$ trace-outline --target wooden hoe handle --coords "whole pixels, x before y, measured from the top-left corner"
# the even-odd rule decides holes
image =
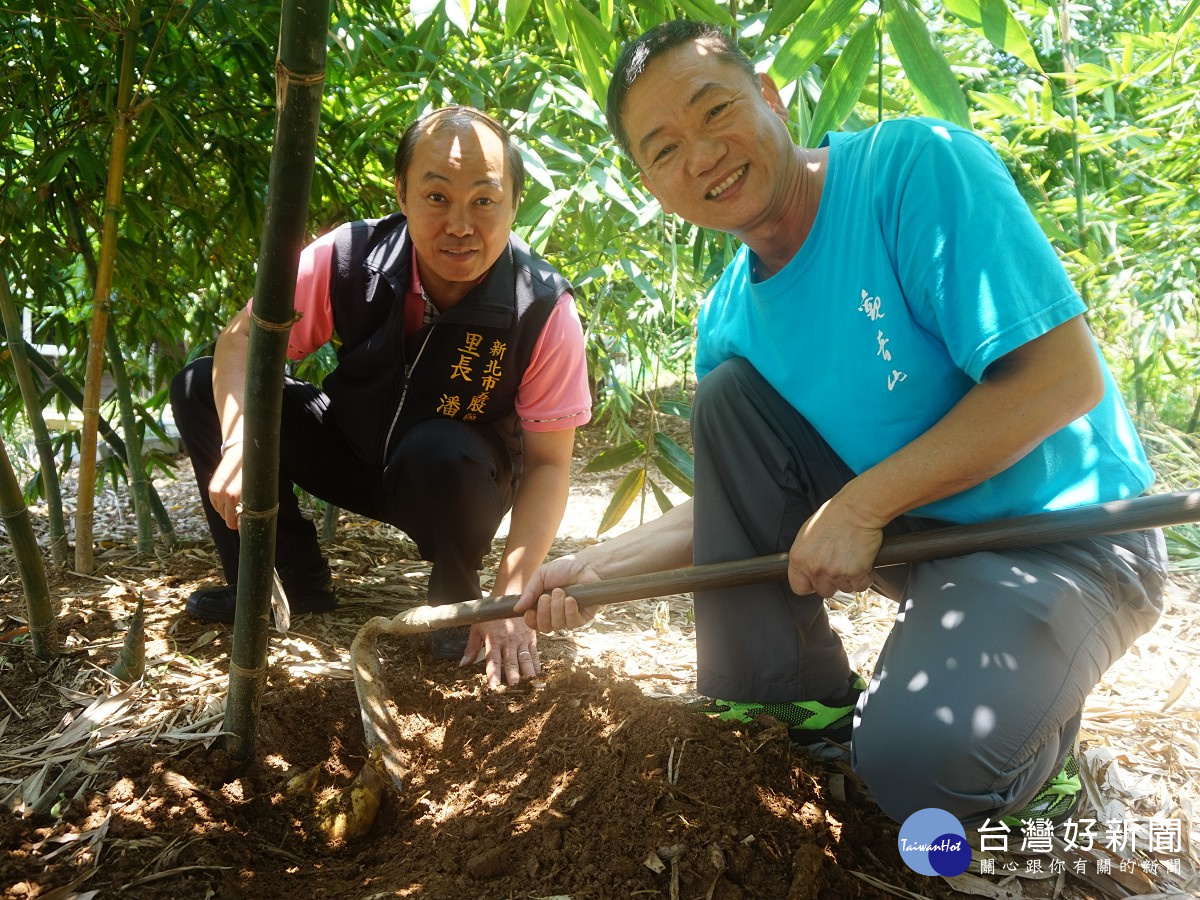
[[[949,527],[918,533],[885,538],[875,562],[876,567],[958,556],[981,551],[1010,549],[1200,521],[1200,489],[1142,497],[983,523]],[[583,608],[701,590],[722,588],[787,578],[787,553],[776,554],[573,585],[566,590]],[[518,596],[506,596],[411,610],[402,616],[415,632],[511,617]]]

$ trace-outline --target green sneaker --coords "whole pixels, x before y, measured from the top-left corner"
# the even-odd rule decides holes
[[[856,673],[852,673],[845,694],[840,697],[824,701],[795,701],[779,703],[740,702],[715,699],[697,701],[692,708],[701,713],[728,721],[749,723],[764,715],[772,717],[786,725],[792,741],[806,745],[818,744],[826,739],[840,743],[848,743],[851,734],[853,715],[859,696],[867,686],[865,680]]]
[[[1049,820],[1056,825],[1060,824],[1072,815],[1078,806],[1082,791],[1078,762],[1072,749],[1068,753],[1060,771],[1046,782],[1036,795],[1020,810],[999,820],[1007,825],[1018,828],[1034,820]]]

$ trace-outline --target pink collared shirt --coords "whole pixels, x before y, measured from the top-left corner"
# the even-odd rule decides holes
[[[564,292],[558,299],[538,339],[518,390],[515,408],[524,429],[531,431],[555,431],[585,425],[591,418],[591,399],[588,381],[582,329],[571,294]],[[333,320],[329,289],[334,233],[330,232],[308,245],[300,256],[294,307],[301,316],[292,327],[289,338],[288,355],[291,360],[301,360],[331,339],[333,331]],[[415,250],[411,265],[412,277],[405,299],[406,328],[419,327],[425,312]]]

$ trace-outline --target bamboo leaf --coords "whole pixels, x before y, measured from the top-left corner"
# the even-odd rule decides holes
[[[983,35],[995,48],[1018,58],[1037,71],[1043,70],[1023,26],[1018,22],[1005,0],[946,0],[945,7],[971,29]]]
[[[194,18],[209,4],[210,0],[193,0],[191,5],[179,21],[179,27],[182,28],[190,21]]]
[[[878,16],[872,14],[853,34],[839,55],[825,82],[823,92],[815,110],[809,136],[809,144],[814,145],[821,140],[826,132],[838,129],[853,110],[870,75],[875,49],[875,41]]]
[[[1186,24],[1190,21],[1200,7],[1200,0],[1190,0],[1186,7],[1182,9],[1169,26],[1168,29],[1172,33],[1181,31]]]
[[[476,8],[476,0],[445,0],[445,8],[447,19],[465,35],[471,37],[471,23],[474,19]]]
[[[583,471],[590,473],[607,471],[625,465],[642,456],[646,450],[646,444],[638,438],[615,448],[604,451],[590,461]]]
[[[645,482],[646,472],[645,467],[639,467],[627,473],[618,486],[602,518],[597,534],[602,534],[616,525],[629,509],[641,491]]]
[[[694,462],[691,456],[677,443],[667,435],[661,432],[654,432],[654,444],[659,453],[652,456],[656,465],[668,479],[691,497],[694,490]]]
[[[669,458],[682,470],[686,472],[690,481],[693,473],[694,464],[691,455],[670,436],[660,431],[655,431],[653,438],[656,448],[660,453]]]
[[[652,458],[656,466],[671,482],[688,496],[692,496],[694,492],[694,484],[685,472],[677,467],[672,460],[660,454],[654,454]]]
[[[674,504],[664,491],[659,487],[657,483],[650,479],[649,483],[653,494],[661,512],[665,513],[674,507]]]
[[[506,37],[511,38],[517,33],[526,16],[533,0],[503,0],[502,7]]]
[[[777,55],[771,69],[771,74],[777,84],[784,85],[798,78],[824,54],[839,36],[846,32],[862,7],[862,0],[815,0],[796,23],[789,37]]]
[[[410,6],[410,12],[418,29],[445,4],[448,0],[413,0]],[[449,2],[457,2],[457,0],[449,0]]]
[[[564,9],[560,4],[562,0],[548,0],[542,7],[545,14],[546,21],[550,28],[556,44],[560,52],[564,55],[569,55],[570,33]]]
[[[615,61],[614,39],[611,33],[594,14],[577,0],[567,0],[566,21],[574,40],[575,56],[593,97],[602,102],[607,93],[609,77],[608,61]]]
[[[672,400],[662,400],[657,405],[658,411],[670,415],[677,417],[686,421],[690,421],[692,408],[691,404],[684,401]]]
[[[581,39],[576,33],[575,38],[575,58],[590,93],[598,100],[602,100],[606,95],[609,81],[606,69],[596,49],[586,38]]]
[[[969,128],[970,121],[965,97],[946,59],[934,44],[927,22],[907,0],[890,0],[886,15],[887,30],[918,103],[926,114]]]
[[[780,33],[789,25],[795,22],[812,4],[812,0],[785,0],[771,8],[763,27],[763,38],[768,38]]]
[[[683,16],[701,21],[705,21],[728,27],[736,24],[734,19],[725,7],[720,6],[711,0],[676,0],[675,5]]]

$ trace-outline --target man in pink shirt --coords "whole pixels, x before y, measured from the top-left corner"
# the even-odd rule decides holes
[[[338,364],[320,388],[286,377],[283,403],[276,565],[294,612],[327,612],[338,600],[312,524],[299,512],[293,484],[330,503],[397,526],[415,541],[423,557],[433,562],[428,597],[434,605],[480,597],[479,569],[506,512],[513,513],[491,594],[518,595],[549,549],[565,508],[574,431],[591,416],[582,331],[568,282],[510,232],[525,179],[520,153],[506,128],[470,107],[448,107],[426,115],[405,130],[396,155],[396,188],[400,211],[380,219],[348,223],[310,244],[301,255],[295,300],[299,317],[289,337],[289,358],[299,360],[336,337]],[[200,590],[187,599],[188,613],[204,619],[231,623],[235,606],[242,467],[242,405],[251,308],[249,303],[220,333],[214,356],[195,361],[176,377],[171,390],[176,420],[194,466],[204,507],[228,585]],[[520,618],[435,633],[433,655],[468,665],[485,649],[489,682],[515,684],[540,672],[535,633]]]

